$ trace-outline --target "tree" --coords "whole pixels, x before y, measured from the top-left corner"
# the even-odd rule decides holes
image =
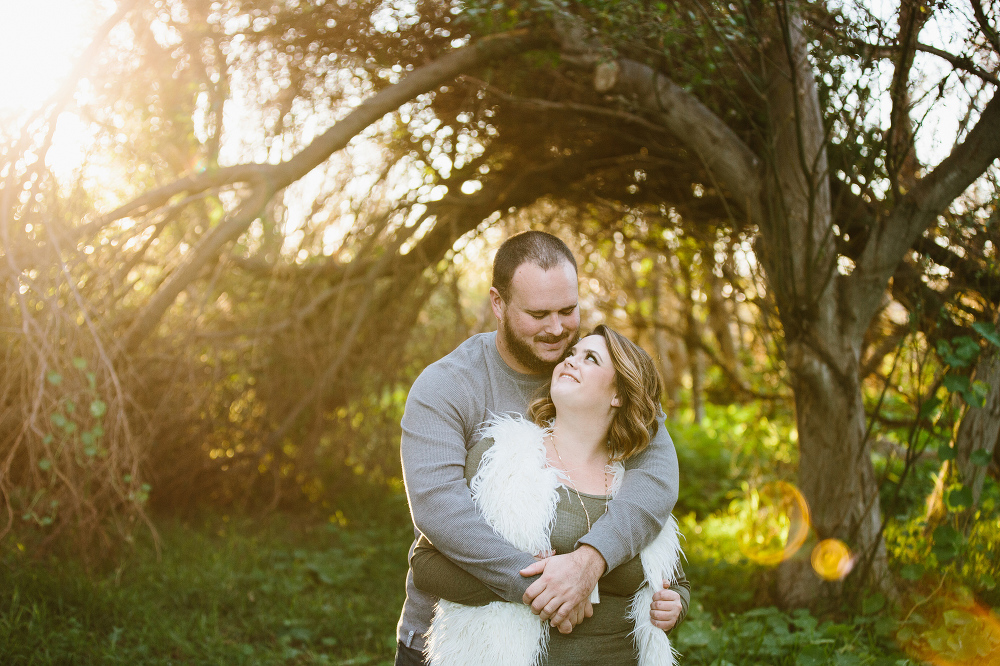
[[[747,3],[709,7],[698,2],[509,4],[258,3],[166,0],[138,5],[129,17],[139,65],[158,63],[149,91],[120,60],[105,93],[139,102],[121,112],[130,119],[157,117],[157,131],[138,133],[156,147],[167,138],[183,152],[176,168],[200,162],[205,169],[174,174],[169,161],[114,210],[64,230],[71,242],[123,266],[136,289],[87,302],[108,315],[97,339],[114,341],[113,368],[130,368],[147,382],[168,372],[150,361],[152,347],[171,341],[191,359],[195,343],[164,325],[194,297],[216,326],[225,324],[224,307],[207,306],[249,284],[281,287],[282,305],[265,330],[229,332],[256,350],[265,339],[274,363],[263,374],[283,388],[268,392],[258,434],[240,456],[249,467],[273,470],[275,498],[294,441],[319,443],[327,412],[345,403],[351,380],[385,366],[380,345],[396,350],[415,320],[439,265],[462,235],[542,198],[578,204],[609,202],[633,211],[656,210],[688,228],[726,228],[726,236],[751,238],[783,336],[781,351],[795,399],[800,451],[799,485],[809,503],[817,537],[843,539],[859,556],[858,575],[888,586],[879,502],[863,395],[863,366],[872,363],[887,293],[915,270],[944,214],[960,219],[961,197],[1000,157],[1000,105],[988,64],[998,51],[994,15],[972,0],[972,25],[960,24],[974,56],[957,56],[918,40],[932,7],[905,2],[891,29],[856,6],[834,14],[821,3]],[[297,254],[289,252],[282,217],[309,173],[335,180],[336,154],[365,134],[384,148],[380,182],[388,194],[403,172],[423,174],[408,192],[370,205],[348,187],[320,187]],[[917,162],[921,125],[914,62],[928,52],[969,82],[968,111],[951,154],[932,167]],[[824,588],[802,560],[784,564],[779,587],[787,604],[803,604],[840,591],[836,582]],[[227,126],[225,109],[244,103],[263,119],[258,155],[225,152],[240,129]],[[892,69],[887,123],[872,112],[874,71]],[[320,242],[342,210],[351,218],[331,249]],[[148,414],[158,404],[148,382],[139,401]],[[318,115],[339,119],[320,132],[310,125]],[[277,332],[295,332],[293,345]]]

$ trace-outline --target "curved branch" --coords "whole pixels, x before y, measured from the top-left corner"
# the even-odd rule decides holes
[[[855,324],[859,329],[856,333],[859,339],[879,306],[885,287],[903,256],[939,215],[1000,157],[1000,94],[993,97],[983,111],[977,124],[951,154],[899,201],[890,214],[875,228],[845,285],[851,303],[856,304]]]
[[[730,194],[735,202],[755,221],[763,219],[761,196],[763,186],[761,162],[755,153],[714,113],[692,95],[655,69],[637,61],[621,58],[616,61],[618,66],[617,76],[611,91],[632,98],[644,112],[653,114],[664,127],[699,156],[710,173]]]
[[[155,292],[123,336],[121,344],[126,351],[133,351],[154,329],[166,311],[184,288],[194,280],[208,262],[216,258],[223,245],[240,236],[260,214],[275,192],[265,183],[260,183],[236,212],[210,231],[193,249]]]
[[[248,164],[224,168],[213,172],[185,177],[133,200],[99,220],[102,224],[163,205],[176,195],[241,182],[251,183],[251,192],[234,213],[202,238],[181,264],[156,291],[123,336],[122,347],[130,352],[152,331],[180,292],[198,275],[202,267],[217,256],[223,245],[239,237],[259,215],[274,194],[302,177],[343,147],[370,124],[416,96],[431,91],[460,74],[494,59],[543,45],[549,38],[518,31],[489,37],[450,53],[417,69],[398,83],[375,94],[287,161],[276,165]]]

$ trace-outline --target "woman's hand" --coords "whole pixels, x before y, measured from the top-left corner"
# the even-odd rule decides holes
[[[654,593],[650,613],[651,621],[654,626],[665,631],[670,631],[676,624],[683,609],[679,593],[669,589],[669,581],[663,580],[664,588]]]

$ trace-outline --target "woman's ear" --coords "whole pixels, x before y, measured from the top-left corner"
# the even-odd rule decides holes
[[[614,395],[611,401],[611,406],[614,407],[620,407],[621,403],[620,399],[619,398],[616,393],[616,395]]]

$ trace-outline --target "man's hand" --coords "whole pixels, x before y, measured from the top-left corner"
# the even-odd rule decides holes
[[[541,574],[540,578],[531,584],[523,596],[524,603],[531,605],[533,612],[562,632],[567,621],[571,622],[570,628],[592,614],[592,606],[588,615],[587,610],[590,595],[607,566],[603,558],[597,550],[588,545],[583,545],[572,553],[555,556],[538,562],[520,571],[521,575],[527,577]]]
[[[664,588],[654,593],[650,613],[651,621],[654,626],[665,631],[670,631],[676,624],[683,609],[679,593],[669,589],[669,581],[663,580]]]

